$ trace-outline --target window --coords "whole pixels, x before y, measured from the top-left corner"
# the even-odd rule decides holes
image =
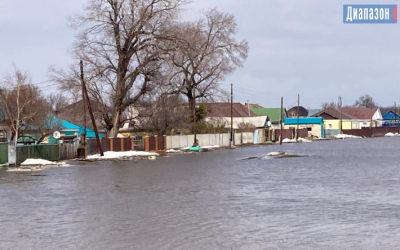
[[[328,128],[331,129],[332,129],[332,124],[328,124]]]

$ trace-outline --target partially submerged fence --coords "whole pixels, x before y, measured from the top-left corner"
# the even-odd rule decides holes
[[[374,127],[370,128],[364,128],[360,129],[344,130],[342,131],[344,135],[345,134],[358,136],[367,137],[382,137],[386,135],[384,134],[391,133],[399,133],[400,129],[399,127]]]
[[[47,160],[52,161],[57,161],[60,159],[59,156],[59,149],[57,144],[42,144],[38,145],[32,145],[18,146],[17,149],[17,157],[16,164],[18,165],[24,162],[26,159],[31,158],[38,158]]]
[[[8,164],[8,143],[1,143],[0,146],[0,165]]]
[[[199,143],[199,145],[204,146],[212,146],[216,145],[225,146],[229,146],[229,143],[230,137],[228,133],[224,134],[202,134],[196,135],[196,137]],[[167,149],[175,149],[189,147],[193,145],[194,141],[194,135],[176,135],[172,136],[168,136],[166,137],[167,145]]]
[[[66,160],[73,159],[77,158],[77,153],[79,145],[79,143],[75,142],[73,143],[60,143],[59,146],[59,159],[62,160]]]
[[[296,133],[296,129],[292,128],[294,129],[283,129],[282,132],[282,139],[295,139]],[[299,133],[298,137],[301,138],[308,138],[308,130],[306,129],[299,129],[298,133]],[[278,130],[275,130],[274,135],[273,133],[274,138],[270,138],[274,141],[278,141],[280,137],[280,129],[276,129]]]

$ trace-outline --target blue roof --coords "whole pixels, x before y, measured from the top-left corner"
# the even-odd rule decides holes
[[[66,129],[75,129],[79,130],[80,128],[80,127],[69,122],[65,120],[62,120],[62,126]],[[83,132],[83,129],[82,130]]]
[[[287,125],[297,125],[298,120],[299,122],[299,124],[323,124],[323,118],[319,117],[308,117],[306,118],[298,118],[300,119],[294,118],[287,118],[284,120],[284,124]]]
[[[81,135],[84,131],[84,126],[78,126],[67,121],[63,120],[62,121],[62,126],[66,129],[72,129],[77,130],[79,135]],[[86,134],[87,138],[95,138],[95,132],[91,129],[87,127],[86,130]],[[99,133],[99,137],[102,138],[106,137],[105,136]]]
[[[89,138],[96,138],[95,132],[91,129],[87,127],[86,130],[86,137]],[[79,130],[78,133],[79,135],[83,133],[84,132],[84,128],[83,126],[79,126]],[[105,136],[99,133],[99,137],[101,138],[104,138]]]
[[[394,112],[395,111],[390,110],[390,111],[383,115],[383,120],[390,121],[399,120],[399,115]]]

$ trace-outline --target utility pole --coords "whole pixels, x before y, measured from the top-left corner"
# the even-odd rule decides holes
[[[300,100],[300,96],[298,93],[298,100],[297,115],[297,124],[296,135],[295,139],[296,137],[296,141],[298,140],[299,134],[298,136],[299,132],[299,109],[300,105],[299,107]]]
[[[281,146],[282,144],[283,128],[283,97],[281,97],[281,112],[280,127],[280,135],[279,142]]]
[[[395,115],[394,113],[395,117],[395,128],[397,125],[397,114],[396,110],[397,112],[396,105],[396,100],[394,103],[394,111]]]
[[[339,131],[342,135],[342,100],[340,95],[339,98],[340,112],[340,125],[339,123],[340,127]]]
[[[194,85],[193,90],[193,124],[194,138],[194,142],[193,146],[197,146],[197,142],[196,127],[196,88]]]
[[[249,100],[247,100],[248,116],[250,117],[250,111],[249,104]]]
[[[84,148],[84,156],[86,159],[87,154],[86,139],[86,134],[87,130],[86,125],[87,127],[86,120],[86,99],[85,90],[84,77],[83,66],[83,62],[81,59],[80,64],[81,81],[82,93],[83,110],[84,126],[84,130],[82,136],[81,135],[82,144]]]
[[[230,141],[230,147],[234,146],[233,145],[233,137],[234,139],[233,134],[233,85],[231,82],[231,101],[230,99],[231,103],[231,129],[230,138],[231,136]]]
[[[81,59],[80,63],[81,67],[81,77],[83,86],[84,96],[85,98],[88,102],[88,107],[90,115],[92,122],[93,127],[96,137],[98,148],[99,151],[101,156],[105,156],[104,155],[98,132],[97,127],[93,113],[90,101],[86,87],[85,80],[84,82],[83,67],[83,63]],[[86,112],[85,114],[85,132],[86,130]],[[85,140],[86,142],[86,137]],[[85,134],[86,136],[86,133]],[[85,150],[86,152],[86,149]]]

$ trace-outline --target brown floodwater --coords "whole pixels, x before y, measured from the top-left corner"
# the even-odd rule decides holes
[[[377,138],[373,139],[353,139],[268,146],[249,147],[196,154],[173,155],[152,161],[143,160],[89,163],[70,167],[45,169],[37,177],[25,172],[8,172],[0,169],[0,249],[211,249],[372,249],[398,249],[400,244],[400,138]],[[268,152],[281,151],[306,157],[286,158],[263,158]]]

